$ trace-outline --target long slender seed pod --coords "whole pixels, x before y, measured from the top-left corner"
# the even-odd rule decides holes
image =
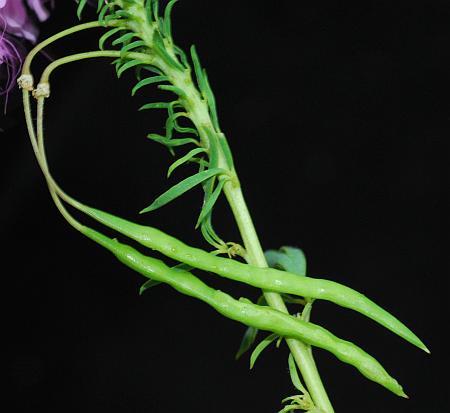
[[[156,250],[169,257],[199,269],[212,272],[224,277],[270,291],[281,293],[287,293],[317,299],[327,300],[339,305],[356,311],[372,319],[424,351],[429,352],[424,343],[407,327],[395,317],[362,294],[348,287],[333,281],[308,277],[300,277],[294,274],[270,268],[260,268],[245,264],[226,258],[214,256],[200,249],[188,246],[182,242],[154,228],[136,224],[110,214],[77,203],[79,209],[103,224],[133,239],[147,247]]]
[[[256,305],[245,300],[236,300],[224,292],[211,288],[198,278],[189,272],[171,269],[161,261],[144,255],[129,246],[113,240],[94,230],[83,226],[81,232],[110,251],[124,264],[148,278],[168,284],[179,292],[201,300],[208,304],[224,316],[261,330],[270,331],[281,336],[299,339],[309,344],[326,350],[334,354],[338,359],[355,367],[367,378],[383,386],[399,396],[407,397],[398,382],[390,376],[377,360],[352,343],[338,338],[324,328],[268,307]]]

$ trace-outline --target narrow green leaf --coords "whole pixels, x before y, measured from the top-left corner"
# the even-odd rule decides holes
[[[217,186],[211,195],[208,200],[203,206],[195,227],[197,229],[198,227],[205,218],[210,212],[213,208],[216,202],[222,191],[224,185],[227,180],[223,179],[218,182]]]
[[[184,51],[179,47],[175,45],[173,45],[173,47],[175,54],[179,56],[181,60],[182,63],[186,69],[189,69],[190,67],[188,59]]]
[[[224,134],[223,133],[219,133],[218,140],[221,147],[227,163],[227,166],[231,169],[235,168],[234,167],[234,163],[232,153],[227,140]]]
[[[175,4],[176,4],[178,0],[171,0],[167,5],[165,9],[164,18],[164,30],[165,34],[167,37],[172,38],[171,21],[171,16],[172,10]]]
[[[179,124],[176,119],[183,117],[187,119],[192,122],[191,118],[189,116],[186,112],[179,112],[175,114],[174,114],[172,118],[173,120],[173,127],[177,132],[186,134],[187,133],[193,134],[197,136],[199,135],[197,130],[193,128],[181,126]]]
[[[167,76],[154,76],[142,80],[137,83],[133,88],[131,93],[133,97],[137,91],[141,88],[148,85],[160,82],[168,81],[169,80]]]
[[[137,48],[144,47],[146,47],[146,43],[142,40],[137,40],[126,45],[121,48],[120,52],[122,56],[126,54],[128,52]]]
[[[218,235],[214,229],[212,225],[211,218],[211,214],[207,216],[207,218],[202,222],[201,227],[201,231],[203,236],[208,243],[214,247],[214,248],[219,249],[222,247],[226,246],[226,244]]]
[[[198,86],[204,97],[206,100],[206,94],[204,93],[205,89],[205,80],[203,74],[202,68],[200,62],[196,49],[195,45],[192,45],[190,50],[196,76]]]
[[[284,293],[280,295],[282,296],[284,302],[290,304],[294,304],[306,306],[307,302],[304,298],[296,297],[298,296],[293,296],[289,294]]]
[[[152,0],[146,0],[145,7],[146,15],[148,23],[151,24],[153,21],[152,4]]]
[[[248,327],[245,332],[241,341],[240,346],[235,356],[236,361],[251,348],[256,339],[259,330],[253,327]]]
[[[141,73],[144,69],[145,70],[157,75],[164,75],[164,73],[158,68],[154,66],[150,65],[141,65],[143,66],[139,66],[136,70],[136,75],[139,81],[140,79],[141,81]]]
[[[166,136],[167,139],[172,139],[173,132],[174,126],[174,121],[173,116],[170,115],[170,113],[173,113],[171,109],[171,107],[169,107],[169,116],[167,119],[165,124]]]
[[[135,59],[133,60],[127,61],[126,63],[121,66],[120,67],[117,71],[117,76],[119,77],[127,70],[131,68],[139,65],[142,64],[141,60]]]
[[[161,90],[170,91],[176,94],[181,97],[186,97],[186,96],[185,92],[181,89],[177,87],[170,85],[160,85],[157,87]]]
[[[168,178],[172,174],[174,170],[185,163],[190,161],[192,158],[201,153],[205,153],[207,151],[203,148],[195,148],[190,151],[185,155],[176,161],[172,163],[168,169],[167,176]]]
[[[118,9],[120,10],[115,11],[115,15],[120,18],[122,18],[126,20],[130,20],[134,19],[134,16],[126,11],[124,10]]]
[[[154,287],[159,285],[162,284],[161,282],[152,280],[153,279],[149,279],[141,286],[139,291],[139,295],[141,295],[147,290]]]
[[[194,139],[190,138],[178,139],[173,139],[157,134],[150,134],[146,136],[152,140],[156,142],[164,145],[170,148],[172,147],[176,147],[185,145],[191,143],[199,145],[199,142]]]
[[[184,71],[184,69],[177,60],[170,55],[167,51],[163,40],[159,32],[155,30],[153,38],[154,46],[155,49],[163,60],[168,64],[176,69]]]
[[[304,394],[308,394],[306,390],[302,384],[300,378],[298,374],[297,367],[294,359],[292,353],[290,353],[288,359],[289,372],[290,374],[291,380],[295,388],[300,391]]]
[[[203,74],[205,85],[205,90],[206,96],[210,111],[211,119],[215,129],[218,133],[220,131],[220,127],[219,125],[217,112],[216,101],[211,87],[208,78],[207,74],[205,69],[203,69]]]
[[[111,7],[109,4],[105,4],[101,10],[99,14],[98,20],[101,24],[105,24],[106,23],[105,18],[106,18],[106,14],[110,11]]]
[[[165,102],[157,102],[155,103],[149,103],[142,106],[138,109],[139,111],[143,110],[156,109],[166,109],[169,107],[169,103]]]
[[[108,38],[109,38],[115,34],[122,30],[125,30],[125,28],[121,27],[116,27],[118,28],[114,28],[108,31],[100,37],[99,42],[99,49],[102,50],[103,50],[104,46],[104,44]]]
[[[117,12],[113,12],[115,13],[111,13],[107,15],[106,15],[103,21],[103,22],[106,26],[110,21],[117,20],[119,19],[119,15],[118,17]]]
[[[151,205],[140,211],[141,214],[155,210],[167,204],[180,196],[194,187],[213,176],[219,175],[227,172],[222,169],[218,168],[214,168],[203,171],[196,174],[187,178],[175,185],[156,199]]]
[[[169,106],[169,117],[166,122],[166,128],[168,132],[168,136],[172,135],[172,128],[181,133],[189,133],[193,134],[197,136],[199,135],[197,130],[189,127],[183,127],[178,124],[177,119],[183,117],[187,119],[192,122],[191,118],[189,116],[186,112],[175,112],[174,107],[178,106],[182,107],[177,100]]]
[[[105,0],[98,0],[97,10],[96,10],[98,14],[100,12],[105,2],[103,1]]]
[[[267,303],[264,295],[262,295],[258,298],[257,303],[257,305],[260,305],[267,306]]]
[[[306,259],[304,254],[302,250],[296,247],[282,246],[279,251],[273,250],[269,250],[265,252],[265,255],[269,266],[273,268],[278,268],[283,270],[289,272],[302,276],[306,276]]]
[[[77,16],[80,21],[81,19],[81,15],[84,8],[87,2],[87,0],[79,0],[78,3],[77,12]]]
[[[225,242],[219,236],[214,229],[212,223],[212,210],[206,217],[201,224],[201,230],[202,234],[207,242],[211,245],[217,249],[220,249],[227,246]],[[204,194],[204,203],[207,203],[213,191],[215,181],[215,177],[210,178],[202,183]],[[200,163],[200,170],[206,169],[207,167],[211,168],[211,162],[205,163],[204,161]]]
[[[271,334],[261,341],[256,347],[252,353],[250,359],[250,369],[252,369],[253,368],[255,363],[262,352],[274,341],[279,337],[275,334]]]
[[[190,271],[194,269],[195,268],[185,263],[180,263],[172,267],[171,268],[171,269],[179,271]]]
[[[153,15],[156,22],[159,18],[159,0],[153,0]]]
[[[124,43],[130,40],[135,37],[138,37],[136,33],[132,32],[131,33],[127,33],[114,40],[112,43],[113,46],[117,45],[121,43]]]

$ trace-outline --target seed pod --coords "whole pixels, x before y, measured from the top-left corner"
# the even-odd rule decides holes
[[[270,331],[283,337],[298,339],[308,344],[327,350],[335,355],[338,359],[355,367],[367,378],[378,383],[401,397],[407,397],[398,382],[388,374],[378,361],[353,343],[340,339],[324,328],[265,306],[260,306],[252,303],[247,300],[236,300],[224,292],[211,288],[198,278],[189,272],[170,268],[161,261],[144,255],[129,246],[109,238],[98,232],[83,226],[80,231],[110,251],[124,264],[148,278],[168,284],[180,293],[188,295],[203,301],[211,306],[224,316],[261,330]]]
[[[215,273],[221,276],[269,291],[280,293],[287,293],[310,298],[326,300],[358,312],[377,322],[419,348],[429,353],[429,351],[423,342],[407,327],[395,317],[362,294],[348,287],[333,281],[308,277],[301,277],[297,275],[271,268],[259,268],[230,259],[215,256],[197,248],[191,247],[155,228],[139,225],[99,210],[82,205],[78,207],[94,219],[144,245],[180,262],[185,263],[195,268]]]

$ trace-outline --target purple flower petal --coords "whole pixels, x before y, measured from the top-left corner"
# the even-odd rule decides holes
[[[34,43],[37,41],[38,30],[37,28],[27,14],[27,10],[21,0],[4,0],[0,5],[0,16],[6,26],[5,28],[7,33],[20,37],[22,37]]]
[[[22,56],[19,50],[21,45],[15,45],[14,41],[5,34],[4,29],[0,33],[0,69],[1,67],[0,76],[0,96],[2,96],[4,100],[4,111],[6,112],[8,97],[9,92],[16,86],[16,79],[20,72],[22,64]]]
[[[35,13],[40,21],[45,21],[49,16],[49,12],[46,8],[45,9],[43,3],[46,1],[40,0],[27,0],[28,5]]]

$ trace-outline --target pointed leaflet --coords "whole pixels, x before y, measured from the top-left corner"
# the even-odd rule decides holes
[[[276,340],[279,336],[275,334],[271,334],[259,343],[252,353],[250,359],[250,369],[252,369],[253,368],[255,363],[259,356],[272,342]]]
[[[292,353],[290,353],[288,359],[289,372],[290,374],[291,380],[295,388],[305,394],[309,394],[308,393],[302,384],[300,378],[298,374],[297,367],[294,360]]]
[[[230,147],[229,148],[228,142],[224,134],[219,132],[218,137],[218,141],[222,149],[222,153],[224,154],[225,158],[226,161],[229,168],[232,169],[234,168],[234,163]]]
[[[202,223],[201,226],[201,231],[203,236],[208,243],[217,249],[219,249],[226,246],[226,244],[217,234],[214,229],[212,225],[211,218],[211,212]]]
[[[169,91],[174,93],[181,97],[186,97],[186,93],[181,89],[175,86],[169,85],[160,85],[157,87],[161,90]]]
[[[248,327],[245,332],[238,351],[235,357],[237,359],[239,358],[252,347],[253,344],[259,331],[259,330],[253,327]],[[262,295],[258,298],[257,303],[257,305],[267,305],[264,295]]]
[[[188,127],[184,127],[179,125],[176,119],[184,117],[190,121],[192,121],[189,115],[185,112],[179,112],[175,113],[173,109],[173,105],[171,104],[169,107],[169,117],[166,122],[166,128],[171,137],[172,130],[169,133],[169,129],[171,130],[173,129],[181,133],[188,133],[193,134],[199,137],[198,130]],[[178,102],[173,102],[174,104]]]
[[[140,211],[141,214],[155,210],[167,204],[180,196],[194,187],[206,180],[214,176],[226,173],[226,171],[220,168],[216,168],[212,169],[209,169],[198,173],[185,179],[174,186],[157,198],[151,205]]]
[[[196,228],[203,222],[206,217],[212,210],[216,202],[222,191],[223,187],[227,180],[228,179],[223,179],[221,180],[220,180],[210,197],[208,198],[207,202],[205,202],[203,206],[195,227]]]
[[[143,110],[156,109],[166,109],[169,107],[169,103],[165,102],[157,102],[155,103],[149,103],[142,106],[138,109],[139,111]]]
[[[164,145],[170,148],[174,147],[181,146],[191,143],[194,144],[199,145],[199,142],[196,140],[191,138],[177,139],[172,139],[168,137],[156,134],[150,134],[146,136],[152,140],[156,142]]]
[[[164,73],[158,68],[154,66],[150,65],[141,65],[143,66],[139,66],[136,70],[136,75],[138,80],[141,80],[141,74],[143,70],[149,71],[157,75],[164,75]]]
[[[120,31],[125,30],[127,30],[123,27],[116,27],[118,28],[114,28],[108,31],[100,37],[99,42],[99,49],[102,50],[103,50],[104,46],[104,44],[108,38],[109,38]]]
[[[118,18],[116,17],[122,18],[128,20],[128,19],[132,19],[133,17],[130,13],[124,10],[120,10],[120,9],[114,12],[114,18]]]
[[[137,48],[146,47],[147,47],[146,43],[142,40],[138,40],[128,44],[121,48],[120,52],[122,57],[123,58],[126,53]]]
[[[164,42],[159,32],[155,31],[154,34],[153,38],[154,46],[155,49],[163,60],[169,65],[179,70],[184,71],[184,70],[183,66],[167,52]]]
[[[205,153],[207,151],[203,148],[195,148],[179,159],[170,165],[170,166],[168,170],[167,177],[171,177],[170,176],[175,169],[185,163],[190,161],[192,158],[201,153]]]
[[[142,80],[137,83],[133,88],[131,93],[133,97],[137,91],[141,88],[148,85],[160,82],[168,81],[168,77],[166,76],[154,76]]]
[[[236,361],[237,360],[246,352],[250,349],[254,342],[257,336],[259,330],[257,328],[253,327],[249,327],[245,332],[243,337],[239,348],[235,356]]]
[[[130,40],[135,37],[139,37],[138,36],[136,33],[132,32],[131,33],[127,33],[114,40],[112,43],[113,46],[117,45],[121,43],[124,43]]]
[[[155,281],[151,279],[149,279],[141,286],[139,291],[139,295],[141,295],[147,290],[158,285],[162,284],[163,283],[159,281]]]
[[[164,30],[165,34],[168,38],[172,38],[171,27],[171,14],[173,7],[178,0],[171,0],[167,5],[165,9],[164,18]]]
[[[273,250],[268,250],[265,252],[265,256],[268,263],[269,267],[276,268],[302,276],[306,276],[306,259],[304,254],[302,250],[296,247],[282,246],[279,251]]]
[[[148,23],[150,24],[153,22],[152,9],[152,0],[146,0],[145,7],[146,15]]]
[[[205,69],[203,69],[203,74],[205,85],[205,92],[208,104],[210,111],[211,119],[215,129],[218,133],[220,131],[220,127],[219,125],[217,112],[216,101],[212,90],[209,82],[207,74]]]
[[[159,0],[152,0],[153,6],[153,15],[156,22],[159,18]]]
[[[136,59],[128,61],[126,63],[120,66],[117,71],[117,76],[119,77],[127,70],[131,68],[139,65],[143,63],[141,62],[143,61]]]
[[[192,45],[190,51],[191,49],[191,55],[194,67],[194,69],[196,76],[198,86],[204,97],[205,99],[206,97],[205,88],[205,80],[204,78],[202,69],[198,55],[196,51],[195,45]]]
[[[106,24],[106,15],[110,10],[113,6],[109,5],[110,4],[105,4],[101,10],[99,14],[98,21],[102,24]]]
[[[78,3],[77,12],[77,16],[80,21],[81,19],[81,15],[84,8],[87,2],[87,0],[79,0]]]
[[[175,54],[179,56],[181,60],[182,63],[186,69],[190,69],[190,67],[188,59],[184,51],[179,47],[175,45],[173,45],[173,47]]]

